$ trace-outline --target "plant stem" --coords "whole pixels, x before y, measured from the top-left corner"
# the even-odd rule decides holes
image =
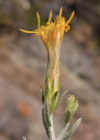
[[[53,113],[50,117],[51,124],[50,131],[50,140],[56,140],[55,134],[54,131],[53,118]]]

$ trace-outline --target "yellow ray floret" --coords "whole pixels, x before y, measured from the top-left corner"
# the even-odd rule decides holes
[[[48,20],[46,24],[46,26],[41,26],[40,28],[40,17],[38,12],[37,12],[38,28],[37,30],[33,31],[27,31],[22,29],[18,29],[21,31],[25,33],[35,33],[35,38],[37,34],[38,36],[39,34],[39,36],[41,39],[47,50],[49,49],[49,46],[51,43],[54,48],[56,43],[58,31],[60,35],[60,41],[61,43],[64,34],[64,30],[66,33],[70,28],[70,26],[68,25],[72,19],[74,15],[74,11],[71,15],[71,16],[67,22],[65,22],[65,18],[63,17],[62,16],[62,6],[59,12],[59,16],[58,14],[54,22],[51,21],[52,15],[52,9],[50,12]]]
[[[37,15],[38,25],[38,29],[40,29],[40,17],[38,12],[37,11]]]
[[[47,24],[50,24],[52,16],[52,11],[51,9],[49,16]]]

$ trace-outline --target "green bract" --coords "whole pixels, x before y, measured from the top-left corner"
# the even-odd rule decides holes
[[[78,106],[78,101],[75,101],[75,99],[74,95],[70,95],[70,97],[68,99],[65,110],[64,115],[65,117],[67,112],[69,109],[71,113],[70,117],[70,121],[73,116]]]

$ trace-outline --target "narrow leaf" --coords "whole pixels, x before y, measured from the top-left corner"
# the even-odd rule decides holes
[[[78,100],[76,101],[75,102],[73,106],[74,113],[77,109],[78,107]]]
[[[54,86],[54,81],[53,79],[51,86],[51,93],[53,96]]]
[[[69,126],[69,123],[67,123],[63,128],[58,136],[57,140],[62,140],[64,136],[65,135],[67,130]]]
[[[49,93],[48,80],[48,76],[46,74],[45,86],[45,99],[47,97]]]
[[[50,108],[49,112],[50,110],[50,116],[54,111],[56,101],[59,91],[58,91],[56,92],[55,92],[51,100]]]
[[[46,135],[47,133],[48,138],[50,138],[49,126],[48,128],[45,117],[44,108],[42,110],[42,118],[45,130],[46,130]]]
[[[57,103],[57,105],[55,107],[54,111],[58,108],[66,92],[68,92],[68,90],[66,90],[61,96],[61,97]]]
[[[48,101],[47,97],[44,101],[44,111],[45,115],[44,113],[46,119],[47,125],[50,126],[51,126],[51,123],[49,113]]]
[[[42,87],[40,87],[40,91],[42,96],[42,102],[44,105],[44,98],[43,91]]]
[[[79,125],[82,119],[83,118],[79,118],[69,131],[65,136],[63,139],[63,140],[67,140],[75,131]]]
[[[72,110],[67,110],[65,117],[65,124],[66,124],[70,121],[71,111]]]
[[[70,109],[69,104],[70,100],[69,102],[69,97],[66,104],[66,107],[64,113],[64,117],[65,115],[67,110]]]
[[[73,116],[78,107],[78,101],[75,101],[74,105],[73,103],[72,113],[71,118]]]
[[[60,90],[60,85],[61,87],[60,81],[60,77],[61,73],[58,78],[57,84],[58,82],[57,86],[58,84],[58,90]]]
[[[74,113],[75,113],[74,109],[75,99],[74,95],[70,95],[67,101],[66,107],[64,113],[64,117],[68,109],[72,110],[71,111],[71,119]]]

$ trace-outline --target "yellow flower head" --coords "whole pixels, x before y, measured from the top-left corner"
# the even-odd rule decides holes
[[[50,13],[47,23],[46,21],[46,26],[41,26],[40,28],[40,17],[38,11],[37,13],[38,27],[39,28],[34,31],[27,31],[22,29],[18,29],[22,31],[22,32],[29,33],[35,33],[35,37],[34,35],[35,39],[38,34],[43,43],[46,48],[48,56],[47,71],[47,75],[49,79],[48,84],[48,88],[50,89],[52,84],[52,80],[54,80],[54,84],[55,90],[54,92],[59,90],[58,86],[59,76],[59,59],[60,55],[59,54],[61,43],[64,33],[64,31],[67,32],[70,28],[70,26],[68,25],[72,19],[74,15],[74,11],[71,16],[67,22],[65,22],[65,18],[63,17],[62,16],[62,6],[59,12],[59,15],[57,15],[55,21],[53,22],[51,21],[52,15],[52,11],[51,9]]]
[[[50,46],[54,47],[52,48],[55,49],[57,41],[58,41],[58,37],[59,39],[59,44],[60,42],[59,47],[60,45],[64,34],[64,30],[66,33],[70,28],[70,26],[68,25],[73,17],[74,15],[74,11],[71,16],[67,22],[65,22],[65,18],[63,17],[62,16],[62,6],[59,12],[59,16],[58,14],[54,22],[51,21],[52,15],[52,11],[51,9],[50,14],[48,20],[46,24],[46,26],[41,26],[40,28],[40,17],[38,12],[37,12],[38,28],[37,30],[33,31],[27,31],[22,29],[18,29],[22,31],[22,32],[29,33],[35,33],[35,37],[34,35],[35,38],[38,34],[41,39],[47,50],[48,53],[50,49]]]

